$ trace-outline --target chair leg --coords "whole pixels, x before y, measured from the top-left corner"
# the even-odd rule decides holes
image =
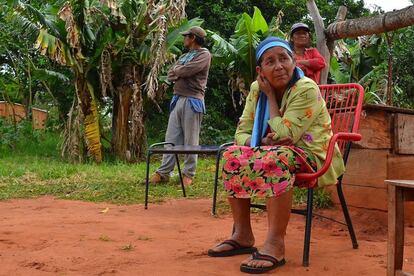
[[[220,151],[217,153],[216,160],[215,178],[214,182],[213,199],[212,211],[212,215],[215,215],[216,213],[216,204],[217,198],[218,180],[219,167],[220,165],[221,153]]]
[[[149,184],[149,177],[150,165],[150,161],[151,153],[149,152],[147,153],[146,166],[146,179],[145,196],[145,209],[148,209],[148,202]]]
[[[347,206],[343,192],[342,187],[341,181],[340,179],[337,185],[337,191],[338,195],[341,205],[344,216],[349,232],[352,242],[353,248],[356,249],[358,248],[358,244],[354,230]]]
[[[183,193],[183,196],[186,197],[185,187],[183,182],[182,175],[180,167],[179,159],[177,154],[175,154],[176,161],[177,165],[178,172],[180,180]]]
[[[309,267],[309,256],[310,246],[311,228],[312,222],[313,202],[313,188],[308,188],[307,200],[306,219],[305,232],[304,245],[303,260],[303,264],[301,264],[305,267]]]

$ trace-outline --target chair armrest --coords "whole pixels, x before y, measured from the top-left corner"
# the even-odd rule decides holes
[[[221,144],[219,147],[218,151],[219,153],[226,149],[228,147],[234,145],[234,142],[226,142],[228,143]]]
[[[325,161],[322,166],[321,169],[313,173],[300,173],[296,174],[296,179],[299,180],[312,180],[317,178],[321,176],[327,171],[331,164],[334,152],[335,145],[337,141],[337,140],[354,141],[360,141],[362,138],[361,134],[357,133],[348,133],[341,132],[334,134],[331,138],[328,147],[328,149]]]
[[[166,145],[170,145],[175,146],[175,144],[170,142],[162,142],[158,143],[155,143],[151,145],[150,145],[149,149],[150,149],[157,146]]]

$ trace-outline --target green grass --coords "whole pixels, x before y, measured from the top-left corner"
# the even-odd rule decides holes
[[[13,149],[6,147],[1,148],[0,154],[0,200],[4,200],[16,198],[32,198],[47,195],[51,195],[59,198],[98,202],[108,202],[118,204],[144,203],[145,181],[145,162],[134,164],[128,164],[121,162],[105,162],[99,165],[91,163],[81,164],[72,164],[60,159],[58,146],[59,136],[54,134],[46,133],[38,133],[35,138],[29,137],[18,142]],[[212,198],[215,163],[214,159],[210,158],[200,157],[198,164],[197,174],[193,185],[186,189],[188,198]],[[182,192],[178,176],[176,173],[169,183],[150,187],[149,198],[152,203],[161,202],[173,198],[182,198]],[[316,190],[315,207],[327,207],[331,205],[329,194],[321,190]],[[226,201],[226,196],[221,185],[219,185],[218,207],[220,212],[226,212],[228,208]],[[294,195],[295,203],[300,204],[306,200],[306,190],[295,189]],[[152,173],[159,164],[159,159],[154,158],[150,168]]]
[[[9,156],[0,158],[0,200],[15,198],[28,198],[46,195],[52,195],[60,198],[99,202],[109,202],[119,204],[143,203],[145,187],[145,163],[134,164],[116,163],[110,164],[104,163],[100,165],[90,164],[72,164],[49,157],[25,156]],[[214,159],[199,158],[198,171],[194,184],[186,189],[188,198],[208,198],[212,196],[214,173]],[[176,174],[168,184],[163,184],[151,186],[149,196],[151,202],[159,202],[169,199],[182,197],[182,192],[178,177]],[[331,202],[328,193],[320,189],[316,191],[315,206],[325,208],[330,206]],[[295,189],[294,197],[297,204],[303,203],[306,199],[306,189]],[[219,202],[223,205],[225,201],[225,195],[220,184],[219,191]],[[154,162],[150,168],[155,169],[160,162]]]
[[[96,165],[92,164],[72,164],[49,157],[25,156],[16,155],[0,158],[0,200],[15,198],[21,198],[36,197],[44,195],[51,195],[61,198],[82,200],[98,202],[109,202],[123,204],[140,203],[144,202],[145,180],[145,163],[133,164],[117,163]],[[214,162],[211,158],[199,161],[199,172],[195,179],[195,184],[186,189],[189,198],[199,198],[208,197],[212,194]],[[151,186],[150,193],[150,200],[154,202],[172,198],[182,197],[182,192],[178,176],[173,176],[171,183]],[[154,170],[160,162],[154,162],[151,166]]]

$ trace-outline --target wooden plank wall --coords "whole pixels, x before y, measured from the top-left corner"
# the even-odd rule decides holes
[[[343,179],[343,189],[349,206],[354,207],[387,211],[387,187],[383,181],[387,179],[414,179],[414,115],[410,114],[395,114],[389,113],[383,110],[366,110],[361,118],[360,131],[363,137],[362,141],[355,144],[351,151],[348,162],[346,172]],[[414,223],[414,202],[406,203],[405,215],[408,222]],[[336,193],[336,189],[329,188],[334,202],[339,203]]]
[[[392,128],[393,118],[390,114],[380,110],[368,110],[370,111],[363,110],[361,117],[360,126],[359,131],[363,138],[361,141],[354,143],[358,147],[368,149],[392,149]]]
[[[8,118],[12,117],[14,112],[16,121],[19,122],[26,117],[26,112],[23,105],[19,104],[14,104],[12,105],[7,103],[1,100],[0,105],[0,117],[3,117]],[[36,108],[32,108],[32,114],[33,128],[36,129],[44,129],[48,115],[47,111]]]
[[[414,115],[410,114],[399,114],[395,114],[394,129],[394,147],[395,153],[402,154],[414,154]]]

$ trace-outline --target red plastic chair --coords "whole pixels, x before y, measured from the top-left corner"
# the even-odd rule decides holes
[[[360,119],[364,97],[364,90],[362,86],[358,84],[333,84],[331,85],[319,85],[321,92],[326,102],[328,110],[331,116],[333,133],[334,133],[330,141],[326,159],[321,169],[314,173],[300,173],[296,175],[296,180],[314,180],[323,175],[328,169],[331,164],[334,151],[335,142],[337,143],[342,153],[345,165],[346,165],[351,146],[351,141],[358,141],[363,138],[358,132]],[[307,206],[306,210],[292,210],[292,212],[306,215],[305,237],[304,241],[303,266],[309,266],[309,256],[313,202],[313,188],[308,188],[307,201]],[[358,245],[350,216],[342,189],[342,175],[336,184],[338,195],[352,242],[353,248],[357,249]]]
[[[304,173],[296,174],[296,179],[300,181],[306,180],[309,181],[314,180],[323,175],[327,170],[331,164],[335,145],[337,143],[342,153],[345,165],[346,165],[351,145],[351,141],[358,141],[363,138],[358,132],[360,119],[364,97],[364,89],[360,84],[343,84],[319,85],[321,93],[326,102],[328,110],[331,116],[333,135],[330,141],[326,159],[321,169],[314,173]],[[300,214],[306,216],[305,235],[304,241],[303,266],[309,266],[309,257],[312,217],[313,217],[313,196],[314,188],[308,188],[307,199],[307,208],[303,210],[292,209],[292,213]],[[351,237],[353,248],[357,249],[358,245],[350,216],[342,189],[342,176],[339,177],[336,185],[339,198],[344,215],[346,223],[340,223],[347,226]],[[214,187],[213,206],[213,214],[215,214],[217,188],[218,166],[220,159],[220,155],[218,155],[216,173],[216,179]],[[250,204],[254,208],[259,208],[264,210],[266,206],[258,204]],[[225,144],[226,147],[231,144]]]

